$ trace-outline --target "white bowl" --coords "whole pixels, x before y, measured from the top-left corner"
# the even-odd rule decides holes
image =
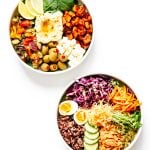
[[[88,49],[87,50],[82,59],[78,64],[72,67],[69,67],[65,70],[61,70],[53,72],[45,72],[38,69],[35,69],[27,64],[22,60],[21,60],[16,52],[13,47],[12,42],[11,44],[11,40],[10,38],[10,43],[12,47],[13,51],[14,52],[16,57],[23,66],[31,71],[42,74],[49,75],[53,75],[65,73],[74,69],[78,67],[86,58],[89,54],[92,48],[92,46],[94,42],[95,33],[94,28],[94,24],[92,15],[84,1],[85,0],[78,0],[80,1],[85,5],[92,18],[92,24],[93,28],[92,39]],[[16,6],[13,12],[11,17],[10,18],[10,23],[11,25],[11,21],[13,17],[17,10],[17,8]],[[9,33],[10,35],[10,32]]]
[[[132,89],[131,86],[130,86],[125,82],[122,80],[118,78],[111,75],[98,73],[94,73],[94,74],[83,75],[83,76],[78,77],[69,83],[64,89],[61,95],[57,106],[58,107],[60,102],[66,91],[70,86],[76,82],[76,80],[81,79],[81,78],[95,75],[102,75],[110,77],[118,80],[122,82],[123,83],[132,90],[136,97],[137,97],[137,96]],[[142,125],[138,130],[134,138],[130,144],[128,144],[130,145],[123,150],[131,150],[131,147],[132,149],[138,139],[141,133],[143,125],[143,113],[142,106],[140,106],[141,118],[141,123]],[[58,121],[57,123],[57,133],[59,136],[59,138],[68,150],[73,150],[65,141],[63,138],[63,136],[62,136],[58,126]],[[57,108],[56,117],[58,120],[58,115],[59,111],[58,113],[58,108]]]

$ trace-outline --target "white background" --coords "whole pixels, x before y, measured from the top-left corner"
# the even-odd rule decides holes
[[[30,71],[25,68],[19,63],[14,54],[9,41],[8,31],[9,27],[9,20],[12,12],[17,3],[17,0],[1,0],[0,3],[0,77],[0,150],[49,150],[53,149],[58,150],[65,150],[64,146],[61,142],[57,134],[56,119],[56,110],[58,101],[65,86],[67,84],[78,76],[85,74],[96,72],[110,74],[120,78],[129,84],[137,94],[143,105],[143,110],[144,124],[142,133],[133,150],[145,150],[149,149],[150,119],[149,115],[150,109],[150,62],[150,5],[149,0],[86,0],[88,6],[93,16],[95,31],[95,41],[89,56],[87,58],[78,68],[62,75],[52,76],[46,76],[37,74]]]

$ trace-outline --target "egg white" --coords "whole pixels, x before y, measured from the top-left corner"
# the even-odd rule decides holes
[[[75,102],[71,100],[69,100],[62,102],[59,106],[63,105],[61,104],[69,103],[71,106],[71,110],[68,112],[63,111],[60,109],[59,108],[59,113],[64,116],[69,115],[73,115],[78,109],[78,104]]]
[[[83,109],[78,109],[74,115],[74,120],[78,125],[82,125],[86,123],[87,121],[87,111]],[[76,116],[79,111],[82,111],[86,113],[86,119],[83,121],[82,122],[78,120]]]

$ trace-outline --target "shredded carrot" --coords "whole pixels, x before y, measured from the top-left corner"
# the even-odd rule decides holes
[[[123,112],[128,112],[135,111],[140,104],[139,100],[138,100],[133,92],[129,91],[129,90],[125,85],[120,87],[119,86],[115,86],[112,92],[109,96],[109,99],[112,104],[113,104],[113,108],[116,110],[119,110]]]
[[[118,150],[123,149],[124,140],[124,136],[122,135],[120,131],[119,126],[113,125],[114,124],[109,124],[106,126],[101,128],[100,131],[100,138],[99,143],[100,147],[99,150]]]

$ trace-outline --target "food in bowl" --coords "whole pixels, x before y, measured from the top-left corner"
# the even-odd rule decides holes
[[[122,81],[118,79],[108,75],[99,74],[95,74],[79,78],[68,87],[65,91],[60,101],[58,106],[57,119],[58,127],[61,135],[63,139],[70,149],[77,150],[121,150],[128,149],[132,145],[138,134],[142,125],[141,116],[141,103],[135,94],[129,86]],[[63,108],[65,112],[62,114],[60,107],[68,102],[75,105],[65,105]]]
[[[93,36],[93,31],[92,18],[86,6],[82,1],[78,0],[59,0],[59,2],[56,0],[50,1],[52,0],[26,0],[22,1],[20,0],[11,20],[10,27],[10,37],[12,45],[16,52],[23,62],[35,69],[40,70],[46,72],[51,72],[62,71],[71,68],[78,65],[83,59],[88,50],[92,40]]]

